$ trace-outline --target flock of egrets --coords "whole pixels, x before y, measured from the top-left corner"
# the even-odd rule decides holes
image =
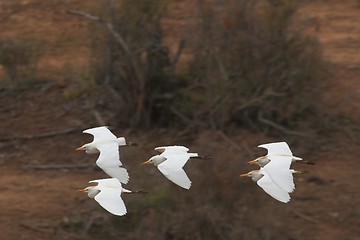
[[[141,193],[144,191],[131,191],[123,188],[122,185],[128,183],[129,179],[129,174],[120,161],[119,146],[123,146],[127,145],[126,141],[124,137],[117,138],[107,127],[103,126],[84,130],[83,132],[94,136],[93,141],[78,148],[75,150],[83,150],[87,153],[91,154],[100,153],[96,163],[104,172],[108,174],[111,178],[88,181],[91,183],[97,183],[97,185],[89,186],[78,191],[86,192],[90,198],[94,198],[102,207],[112,214],[120,216],[125,215],[127,211],[124,203],[121,197],[121,193]],[[268,154],[247,163],[252,164],[256,164],[260,166],[260,170],[254,170],[248,173],[240,175],[250,177],[268,194],[277,200],[286,203],[290,201],[290,197],[289,193],[293,192],[295,188],[293,177],[293,173],[299,173],[303,172],[290,169],[291,164],[296,161],[307,163],[300,158],[294,156],[286,142],[278,142],[276,143],[263,144],[258,146],[268,150]],[[187,189],[191,188],[191,182],[183,169],[184,166],[190,158],[203,158],[197,153],[188,153],[189,149],[183,146],[166,146],[154,148],[161,154],[152,157],[142,164],[153,163],[165,177],[182,188]]]

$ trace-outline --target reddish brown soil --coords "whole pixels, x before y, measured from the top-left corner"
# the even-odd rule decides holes
[[[88,30],[86,20],[65,14],[68,9],[90,9],[94,1],[66,0],[47,1],[35,0],[2,0],[0,4],[0,20],[1,36],[29,36],[45,40],[46,54],[41,58],[39,76],[44,80],[22,90],[12,91],[1,89],[0,96],[0,194],[0,223],[1,239],[89,239],[88,230],[84,225],[76,235],[63,226],[93,210],[106,214],[97,205],[75,190],[86,186],[89,180],[105,177],[104,173],[91,169],[61,169],[33,170],[31,166],[50,164],[84,164],[92,162],[96,157],[73,151],[74,148],[90,140],[89,136],[83,135],[80,130],[98,125],[84,98],[74,100],[66,98],[66,92],[72,84],[68,71],[80,71],[85,68],[88,55]],[[297,188],[290,205],[270,205],[274,227],[289,226],[287,235],[275,239],[360,239],[360,202],[359,185],[360,181],[359,166],[359,130],[347,133],[333,133],[310,150],[297,143],[294,152],[309,160],[317,161],[316,165],[303,167],[312,173],[297,178]],[[324,98],[332,112],[346,113],[353,121],[360,122],[360,85],[359,81],[360,65],[360,2],[355,0],[319,0],[305,2],[297,16],[309,33],[318,37],[323,46],[324,56],[332,69],[331,83]],[[242,132],[229,136],[231,143],[215,132],[204,132],[192,139],[182,140],[176,133],[166,130],[161,130],[142,133],[114,129],[116,135],[124,135],[140,143],[140,149],[124,149],[124,159],[134,159],[128,165],[135,179],[145,173],[152,181],[163,180],[155,171],[140,168],[138,164],[152,155],[154,146],[169,144],[170,141],[184,143],[201,152],[209,153],[215,161],[224,160],[232,169],[231,174],[240,174],[251,169],[241,164],[261,152],[255,147],[260,143],[277,139]],[[170,15],[164,24],[184,26],[184,19],[188,20],[187,1],[174,1],[172,9],[177,15]],[[269,201],[269,197],[248,180],[248,186],[241,194],[264,201]],[[225,166],[217,164],[209,166],[218,167],[215,178],[223,179],[223,194],[232,194],[226,187],[231,179],[247,182],[248,179],[228,178],[221,171]],[[142,236],[152,239],[152,223],[144,223]],[[130,182],[129,188],[148,186],[146,179]],[[42,134],[60,131],[65,129],[75,130],[65,134],[58,133],[51,137],[38,137]],[[233,143],[244,149],[245,143],[249,146],[250,153],[240,155]],[[170,26],[164,29],[170,34],[169,43],[176,34]],[[276,216],[277,211],[286,212],[289,218],[285,219]],[[151,219],[151,209],[145,209],[143,215]],[[201,190],[194,180],[194,190]],[[238,205],[245,205],[251,201],[242,201]],[[196,175],[194,170],[189,174]],[[243,211],[239,206],[239,214]]]

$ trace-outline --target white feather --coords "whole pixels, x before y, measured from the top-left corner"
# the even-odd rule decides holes
[[[271,143],[259,145],[258,147],[267,149],[268,150],[268,154],[266,155],[282,155],[291,156],[293,155],[287,143],[285,142],[277,142],[275,143]]]
[[[184,165],[186,164],[190,157],[195,157],[199,155],[196,153],[188,153],[189,149],[183,146],[166,146],[164,147],[159,147],[155,148],[156,151],[163,152],[159,155],[166,159],[166,160],[157,165],[160,172],[167,178],[174,183],[186,189],[189,189],[191,185],[191,181],[190,180],[183,169]]]
[[[282,189],[276,184],[275,184],[265,170],[264,172],[263,169],[260,169],[260,173],[264,176],[262,178],[257,181],[257,185],[260,187],[268,194],[278,201],[286,203],[290,201],[291,198],[290,197],[289,193]]]
[[[281,188],[287,192],[292,192],[295,188],[294,182],[293,180],[293,176],[290,170],[290,166],[292,161],[292,157],[282,156],[270,156],[270,160],[271,160],[268,164],[263,167],[263,171],[265,171],[274,182],[276,184]]]
[[[94,138],[93,143],[94,141],[111,140],[115,140],[117,137],[105,126],[101,126],[103,127],[98,127],[84,130],[83,133],[85,133],[90,134],[94,136]]]
[[[101,191],[93,198],[102,206],[102,207],[111,213],[115,215],[120,216],[125,215],[127,212],[126,207],[123,200],[121,198],[122,188],[121,184],[117,179],[113,178],[111,179],[105,179],[90,181],[90,183],[95,182],[99,183],[98,184],[98,185],[94,187]]]
[[[93,141],[90,144],[92,147],[97,149],[100,153],[96,163],[101,169],[110,176],[118,179],[122,183],[126,184],[129,180],[129,175],[126,169],[121,167],[122,165],[120,160],[119,145],[126,145],[125,138],[121,137],[122,138],[118,138],[106,127],[99,127],[95,128],[89,129],[82,131],[85,133],[92,134],[94,137]]]
[[[190,189],[191,185],[191,181],[190,180],[183,169],[182,168],[178,169],[167,168],[169,167],[166,164],[167,161],[165,161],[165,162],[159,165],[158,166],[159,171],[167,178],[174,183],[181,187],[186,189]]]

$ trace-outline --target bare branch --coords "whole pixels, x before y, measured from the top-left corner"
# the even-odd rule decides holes
[[[185,42],[186,42],[184,38],[182,38],[179,42],[177,50],[173,60],[172,59],[171,68],[171,72],[174,72],[177,64],[182,53],[184,48],[185,48]]]
[[[263,118],[261,114],[258,115],[258,120],[263,123],[274,128],[279,130],[289,135],[295,135],[303,137],[307,137],[307,135],[303,133],[295,131],[292,131],[274,122],[267,119]]]
[[[36,135],[30,135],[16,136],[0,137],[0,142],[10,141],[15,140],[29,140],[38,139],[56,136],[59,135],[66,134],[84,130],[81,128],[69,128],[65,129],[56,131],[49,132]]]
[[[68,10],[67,12],[70,14],[76,15],[104,24],[109,31],[120,45],[129,61],[133,70],[133,72],[138,83],[139,88],[138,89],[138,94],[136,110],[134,124],[138,124],[141,118],[141,113],[143,112],[145,96],[145,79],[140,69],[139,64],[130,48],[121,34],[115,30],[112,23],[105,21],[102,17],[95,16],[85,12],[76,10]],[[111,1],[110,4],[111,7]]]
[[[92,168],[96,165],[92,164],[48,164],[40,165],[42,164],[38,164],[34,165],[25,165],[24,164],[23,169],[32,170],[41,170],[58,169],[83,169]]]
[[[242,146],[240,146],[230,139],[224,132],[219,130],[215,132],[220,136],[227,142],[233,146],[233,147],[239,151],[241,151],[245,150],[248,155],[250,158],[254,158],[254,154],[253,153],[250,149],[248,145],[245,141],[242,142]]]
[[[292,211],[294,214],[304,219],[304,220],[308,220],[306,221],[313,223],[318,223],[318,221],[300,212],[293,210],[295,211]]]
[[[95,118],[97,123],[99,124],[97,125],[103,126],[107,125],[106,122],[99,112],[95,110],[92,110],[92,112]]]
[[[85,12],[76,10],[68,10],[67,13],[75,15],[81,16],[88,19],[101,22],[103,22],[105,21],[101,18],[97,16],[95,16]]]
[[[204,123],[195,121],[190,119],[185,116],[180,112],[175,109],[176,108],[170,107],[169,110],[174,114],[184,121],[185,124],[188,125],[192,126],[193,125],[198,125],[203,127],[207,127],[206,126]]]

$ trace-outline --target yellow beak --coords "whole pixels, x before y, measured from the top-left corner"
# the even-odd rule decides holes
[[[81,192],[85,192],[85,190],[83,189],[79,189],[76,191]]]
[[[246,162],[249,164],[256,164],[257,160],[256,159],[254,160]]]
[[[249,174],[247,173],[239,175],[242,177],[249,177]]]
[[[149,164],[150,163],[150,159],[146,161],[141,164],[142,165]]]
[[[76,151],[83,150],[83,147],[79,147],[75,149]]]

